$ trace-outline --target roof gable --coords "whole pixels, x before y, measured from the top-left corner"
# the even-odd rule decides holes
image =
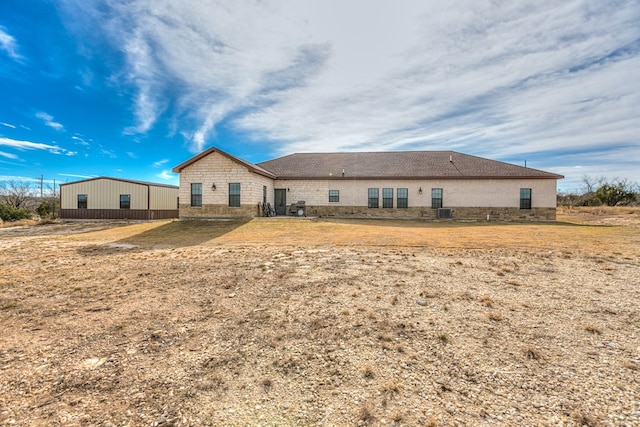
[[[179,174],[183,169],[212,154],[217,153],[231,160],[236,163],[246,167],[250,171],[273,179],[277,179],[272,173],[259,166],[227,153],[214,147],[208,149],[173,168],[172,171]]]
[[[492,178],[496,179],[517,178],[552,179],[560,179],[564,176],[539,170],[451,151],[404,151],[400,152],[356,152],[334,153],[297,153],[257,164],[281,179],[322,179],[347,177],[364,179],[391,178],[397,179],[470,178]]]

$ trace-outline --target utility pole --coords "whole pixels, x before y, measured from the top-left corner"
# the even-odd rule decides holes
[[[43,175],[41,175],[40,180],[40,199],[44,198],[43,197]]]

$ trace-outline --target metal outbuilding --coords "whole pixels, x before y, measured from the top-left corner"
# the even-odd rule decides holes
[[[145,220],[178,218],[178,199],[179,187],[170,185],[116,178],[108,177],[98,177],[89,179],[67,183],[60,185],[60,218],[65,219],[122,219]]]

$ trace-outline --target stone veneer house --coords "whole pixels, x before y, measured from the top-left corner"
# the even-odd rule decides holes
[[[179,197],[179,218],[253,217],[262,215],[262,206],[268,204],[274,207],[278,215],[304,214],[310,216],[427,218],[440,218],[506,220],[535,219],[554,220],[556,216],[556,184],[563,176],[539,170],[450,151],[362,152],[327,153],[297,153],[256,164],[245,161],[216,148],[210,148],[172,169],[180,174]],[[298,201],[305,201],[304,211],[295,208]]]

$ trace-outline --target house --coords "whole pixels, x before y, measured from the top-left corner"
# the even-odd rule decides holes
[[[176,166],[173,171],[180,174],[180,218],[249,217],[262,215],[262,206],[268,204],[274,207],[278,215],[297,213],[316,216],[484,219],[538,219],[553,220],[556,216],[556,184],[561,175],[451,151],[359,152],[327,153],[298,153],[255,164],[246,161],[213,147]],[[298,201],[304,201],[304,210],[296,209]]]
[[[174,218],[178,218],[178,194],[179,188],[175,186],[146,182],[107,177],[100,177],[67,183],[60,185],[60,218],[65,219],[124,219],[147,220]]]

